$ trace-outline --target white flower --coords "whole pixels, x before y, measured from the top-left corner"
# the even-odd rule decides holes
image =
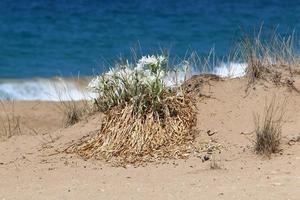
[[[157,56],[159,57],[157,58],[160,63],[162,63],[166,61],[168,59],[164,56],[160,55],[161,56]]]
[[[135,68],[136,71],[142,71],[144,66],[142,63],[142,62],[139,61],[139,63],[137,63],[137,66]]]
[[[105,73],[106,76],[110,76],[111,77],[115,74],[115,70],[114,69],[110,69],[109,71]]]
[[[92,79],[88,85],[88,89],[93,92],[95,92],[100,85],[101,85],[101,81],[99,76],[95,77],[97,78]]]
[[[146,76],[150,76],[151,75],[151,71],[149,70],[145,70],[143,72],[145,77]]]
[[[152,82],[156,81],[156,79],[157,77],[153,75],[150,76],[149,77],[148,75],[147,80],[149,83],[154,83]]]
[[[157,57],[153,55],[151,56],[147,55],[149,56],[144,56],[138,61],[137,66],[138,69],[143,69],[145,65],[146,66],[153,65],[157,66],[160,65],[167,60],[166,57],[162,56],[163,55],[157,56]]]
[[[162,70],[161,69],[158,73],[158,75],[159,79],[163,79],[166,75],[166,73]]]
[[[117,100],[128,93],[134,87],[138,87],[143,88],[148,87],[158,81],[164,84],[166,79],[168,75],[164,70],[162,66],[167,59],[163,56],[151,56],[144,56],[135,64],[129,64],[128,62],[124,65],[116,65],[115,68],[112,68],[107,72],[103,74],[92,79],[88,85],[88,89],[92,92],[97,94],[97,98],[101,99],[101,98],[105,99],[110,98],[112,94]]]
[[[151,56],[147,55],[149,56],[143,56],[138,62],[138,64],[142,65],[140,66],[149,65],[158,65],[159,60],[153,55]]]

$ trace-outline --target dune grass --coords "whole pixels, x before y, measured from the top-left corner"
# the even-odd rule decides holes
[[[262,117],[261,116],[257,114],[255,117],[255,149],[256,153],[264,155],[269,156],[273,153],[277,153],[280,151],[280,147],[282,136],[282,129],[284,114],[284,104],[280,105],[276,102],[275,98],[273,98],[270,103],[266,105],[264,113]]]
[[[284,85],[293,86],[293,78],[294,74],[299,73],[300,65],[300,57],[296,52],[296,48],[300,48],[296,41],[294,34],[284,35],[280,34],[275,30],[270,34],[266,34],[262,26],[254,36],[250,36],[249,34],[245,34],[242,39],[237,48],[239,56],[243,61],[247,63],[246,76],[248,79],[249,86],[255,83],[260,80],[270,81],[278,85]]]
[[[63,115],[63,125],[66,127],[71,126],[82,120],[85,115],[89,113],[90,113],[90,107],[87,101],[84,100],[80,101],[76,101],[71,99],[67,101],[60,101],[60,110],[62,111]]]
[[[20,135],[21,133],[20,117],[15,114],[14,102],[8,102],[4,103],[3,101],[0,101],[0,125],[0,140],[4,140],[9,138],[15,135]],[[9,106],[12,108],[7,108]]]
[[[66,127],[72,126],[93,112],[88,95],[82,90],[80,95],[86,98],[79,100],[74,100],[74,97],[70,94],[70,90],[69,86],[65,80],[64,81],[60,81],[57,86],[54,82],[52,86],[55,90],[56,94],[56,99],[57,97],[59,99],[59,103],[58,108],[61,112],[63,116],[63,126]],[[71,83],[75,83],[79,81],[79,77],[76,79],[72,78]],[[79,86],[77,89],[79,90]]]

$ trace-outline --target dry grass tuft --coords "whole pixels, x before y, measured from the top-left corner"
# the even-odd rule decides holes
[[[259,31],[255,37],[252,37],[246,34],[240,44],[239,50],[243,59],[247,64],[246,75],[248,78],[248,86],[253,84],[260,80],[268,81],[272,82],[276,85],[283,85],[292,86],[293,82],[293,76],[299,72],[300,63],[300,59],[295,50],[296,48],[295,39],[293,34],[285,36],[281,35],[274,30],[271,35],[265,36],[262,26]]]
[[[1,101],[0,101],[2,113],[1,111],[0,116],[0,140],[3,139],[7,139],[15,135],[19,135],[21,134],[20,121],[20,117],[15,115],[14,106],[14,102],[9,102],[5,103]],[[10,111],[6,108],[9,104],[11,107]]]
[[[61,81],[57,83],[52,84],[54,89],[55,89],[57,97],[58,98],[60,103],[58,107],[58,108],[61,112],[63,115],[63,126],[66,127],[72,126],[93,112],[93,109],[88,100],[80,100],[76,101],[70,92],[72,89],[68,83],[67,81]],[[77,79],[72,79],[72,83],[77,85],[80,80],[79,78]],[[81,94],[84,97],[88,97],[88,96],[82,89]],[[80,88],[78,85],[77,89],[80,90]]]
[[[90,106],[89,106],[87,101],[77,101],[71,100],[69,101],[60,101],[60,109],[62,112],[64,117],[63,118],[63,123],[65,127],[67,127],[75,124],[78,122],[85,116],[92,111],[89,110],[91,110]]]
[[[283,123],[284,109],[283,111],[284,106],[283,105],[281,106],[277,105],[275,99],[273,98],[270,104],[266,106],[265,112],[263,118],[262,117],[261,119],[259,115],[256,115],[255,120],[255,131],[256,135],[255,142],[255,150],[258,154],[262,154],[268,156],[269,156],[273,153],[278,153],[280,150],[282,127]]]
[[[186,158],[193,151],[193,147],[191,143],[194,139],[194,134],[192,130],[196,120],[194,108],[194,104],[191,97],[187,96],[178,98],[175,93],[166,94],[163,112],[157,115],[150,110],[145,114],[141,115],[134,112],[134,105],[130,104],[114,107],[107,112],[100,131],[98,134],[82,141],[78,144],[76,144],[67,149],[67,152],[76,152],[85,159],[94,158],[111,162],[115,165],[122,166],[129,164],[137,165],[147,161],[154,161],[163,158]]]

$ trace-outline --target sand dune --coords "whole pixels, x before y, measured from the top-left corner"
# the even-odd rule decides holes
[[[76,155],[58,152],[76,140],[99,129],[101,124],[102,114],[95,114],[68,128],[62,128],[62,114],[59,108],[59,103],[51,102],[15,102],[15,115],[20,117],[21,134],[0,142],[0,199],[145,199],[272,199],[299,199],[300,193],[300,142],[296,141],[300,134],[300,94],[291,88],[260,82],[246,90],[248,81],[244,78],[232,79],[204,78],[200,76],[191,79],[191,91],[199,97],[197,101],[197,125],[198,135],[196,140],[200,143],[217,144],[222,147],[220,152],[216,152],[207,161],[195,156],[185,160],[167,160],[157,163],[151,163],[143,167],[128,166],[124,168],[111,166],[103,162],[94,160],[84,160]],[[268,158],[255,154],[253,147],[254,129],[253,115],[264,111],[265,106],[274,96],[279,103],[285,101],[285,115],[282,136],[281,152]],[[212,163],[216,163],[220,169],[211,169]],[[6,101],[5,105],[8,109],[10,104]],[[2,117],[4,112],[0,111]]]

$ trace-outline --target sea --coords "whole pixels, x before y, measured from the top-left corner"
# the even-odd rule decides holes
[[[105,72],[117,60],[121,58],[129,58],[138,51],[138,55],[158,54],[167,50],[174,58],[185,58],[188,52],[196,51],[199,56],[207,56],[212,48],[216,57],[223,57],[228,54],[244,33],[250,33],[262,27],[266,30],[276,30],[283,35],[294,33],[296,38],[300,36],[298,31],[300,27],[300,0],[143,0],[17,0],[0,0],[0,100],[65,100],[72,99],[76,100],[86,98],[83,94],[86,82],[77,80]],[[229,72],[229,65],[224,64],[213,67],[212,72],[226,77]],[[230,63],[234,70],[234,77],[242,75],[245,67],[244,63]],[[62,90],[68,87],[68,94]]]

